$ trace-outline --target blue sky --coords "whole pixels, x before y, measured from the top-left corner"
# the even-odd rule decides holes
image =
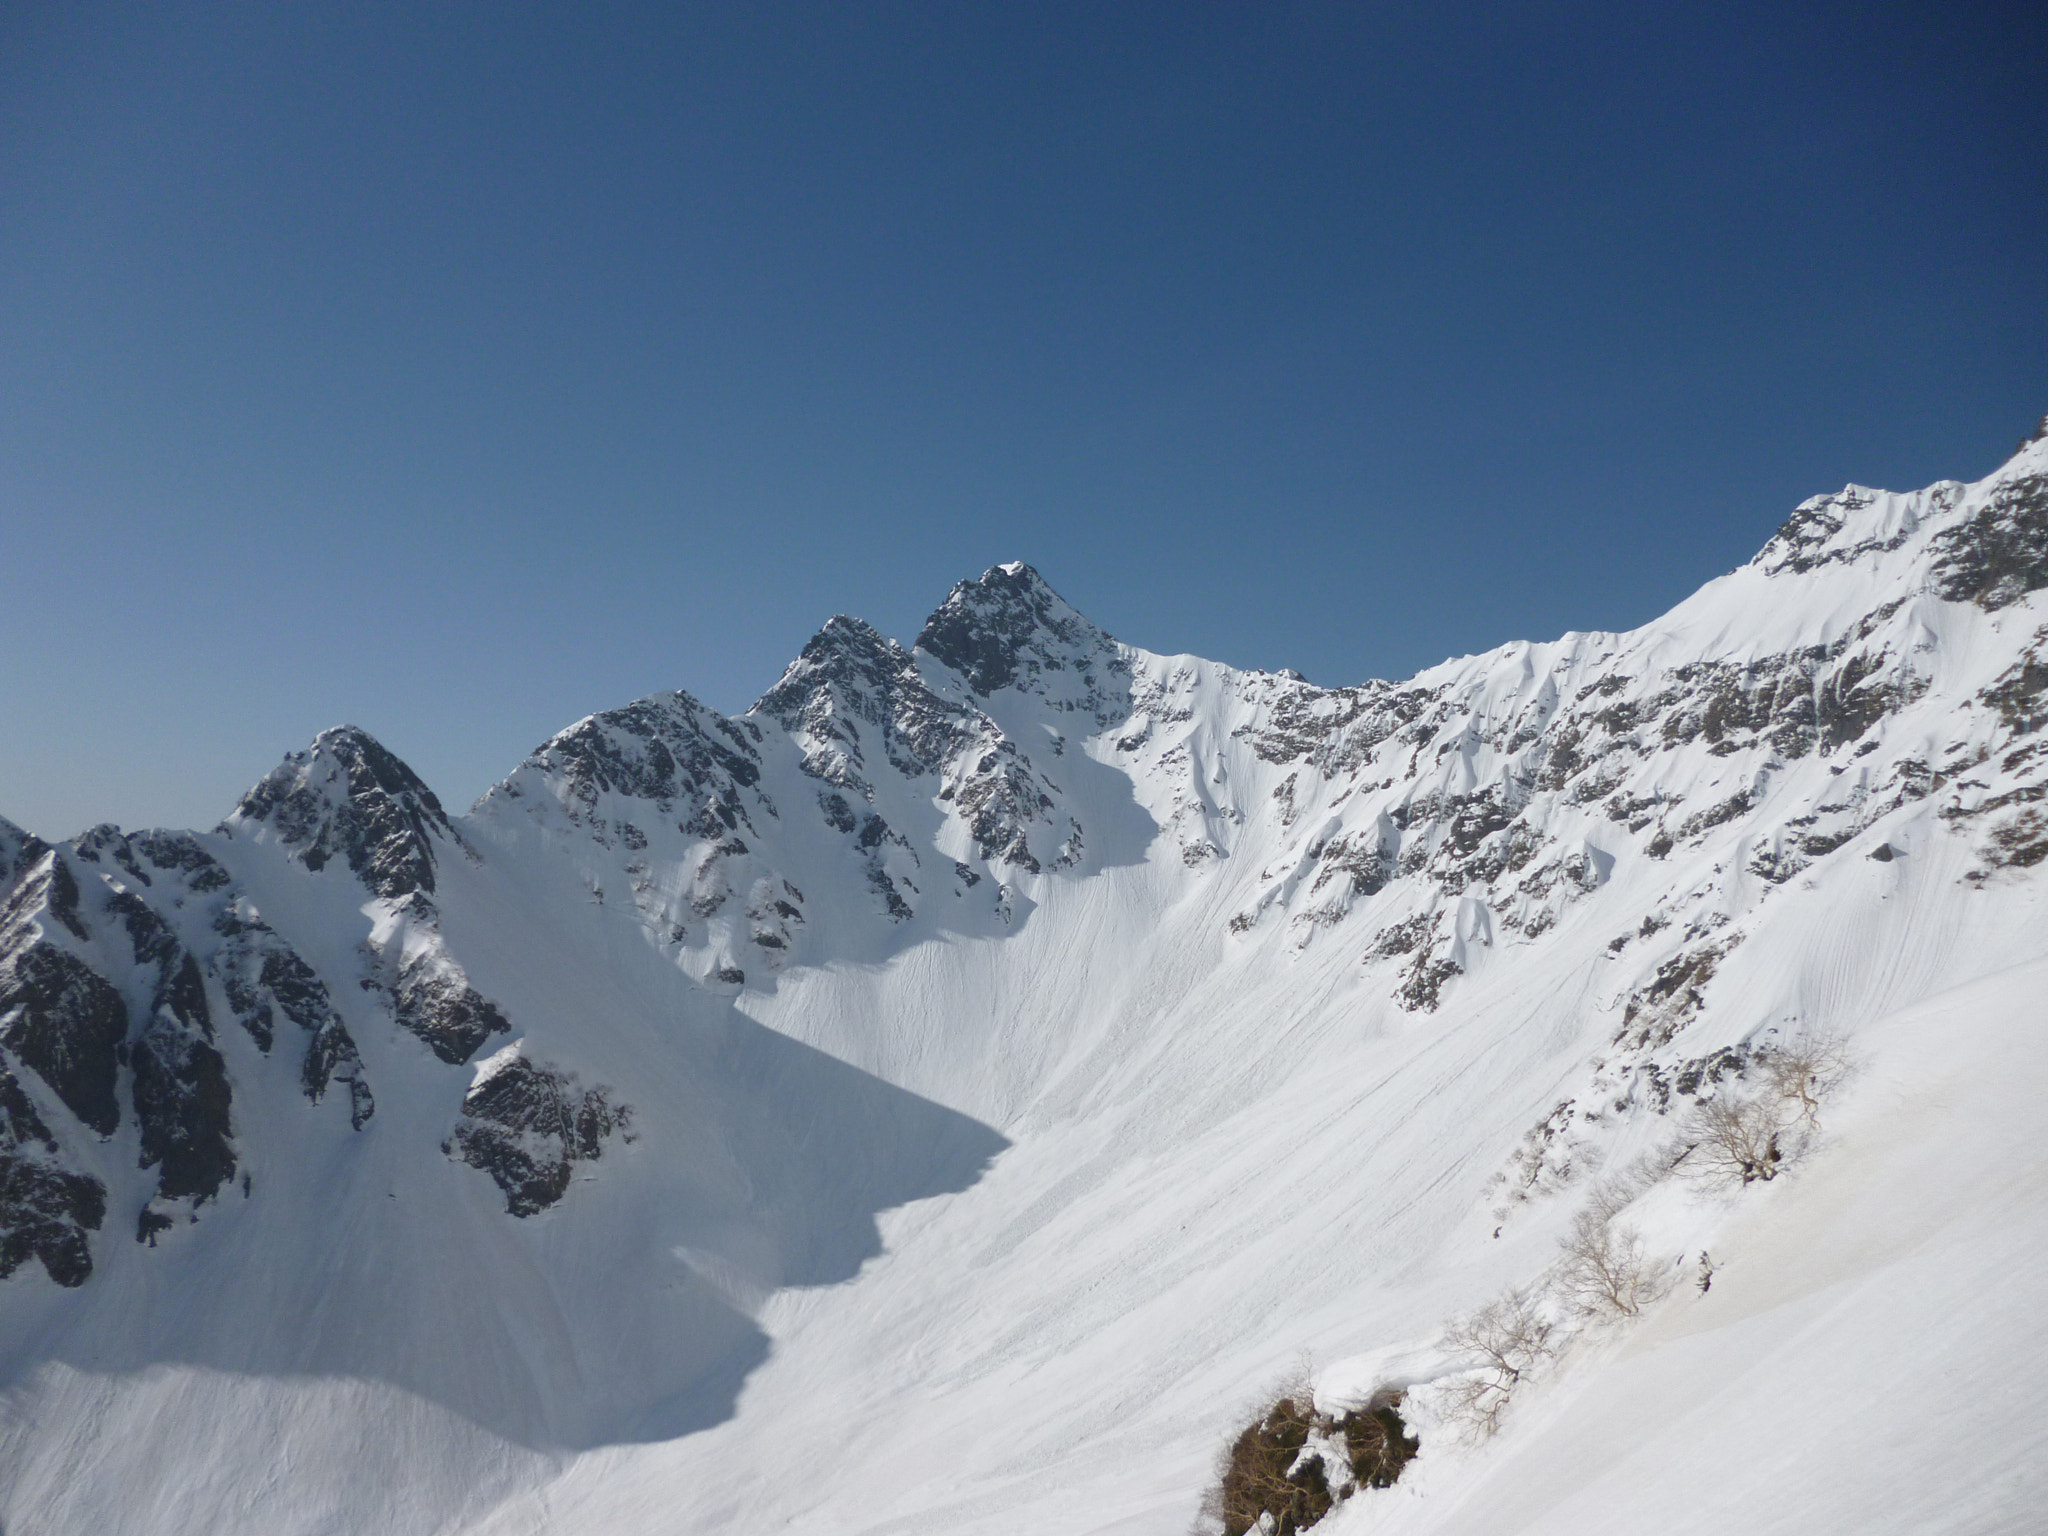
[[[442,5],[415,3],[8,6],[0,22],[0,813],[51,836],[97,821],[209,825],[284,751],[342,720],[368,727],[460,806],[571,718],[667,686],[740,710],[832,612],[855,612],[906,640],[955,579],[1021,557],[1111,631],[1138,644],[1346,683],[1520,638],[1639,624],[1754,550],[1797,499],[1851,480],[1900,487],[1987,472],[2048,406],[2048,21],[2039,5]]]

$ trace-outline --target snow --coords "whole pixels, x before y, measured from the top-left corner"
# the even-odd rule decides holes
[[[522,1057],[523,1037],[479,1060],[475,1064],[470,1089],[472,1094],[479,1088],[514,1065]]]
[[[2048,965],[2018,966],[1874,1022],[1858,1039],[1871,1064],[1825,1152],[1799,1175],[1723,1213],[1713,1250],[1727,1255],[1705,1296],[1686,1292],[1530,1402],[1523,1422],[1483,1454],[1439,1469],[1426,1451],[1411,1485],[1350,1507],[1329,1523],[1332,1533],[1572,1532],[1647,1529],[1677,1533],[1859,1531],[2007,1532],[2027,1528],[2048,1484],[2048,1388],[2039,1371],[2039,1287],[2048,1259],[2048,1153],[2037,1131],[2048,1071],[2037,1042],[2038,1004]]]
[[[719,725],[681,694],[652,701],[640,728],[590,716],[535,755],[440,843],[431,916],[371,899],[338,860],[309,873],[260,825],[206,838],[248,902],[330,981],[377,1095],[368,1126],[294,1096],[291,1066],[224,1028],[240,1148],[256,1182],[143,1248],[127,1239],[140,1193],[116,1202],[85,1288],[62,1292],[31,1266],[0,1286],[0,1523],[44,1533],[922,1533],[1183,1535],[1221,1450],[1270,1386],[1308,1356],[1325,1407],[1409,1387],[1425,1448],[1399,1484],[1343,1503],[1323,1529],[1352,1533],[1989,1532],[2025,1529],[2042,1499],[2048,1339],[2036,1293],[2048,1265],[2043,868],[1989,869],[1977,807],[2040,769],[2004,764],[2020,733],[1976,699],[2048,623],[2048,592],[1991,612],[1929,591],[1933,541],[2018,475],[2048,473],[2045,442],[1983,484],[1816,499],[1842,522],[1804,548],[1845,558],[1790,572],[1780,542],[1639,632],[1518,644],[1410,679],[1427,737],[1346,735],[1366,696],[1117,646],[1054,598],[1021,627],[1019,681],[983,698],[923,650],[900,661],[855,635],[866,671],[798,724]],[[1676,1116],[1608,1108],[1635,1060],[1661,1067],[1805,1030],[1841,1034],[1856,1062],[1809,1157],[1768,1185],[1727,1193],[1668,1178],[1624,1212],[1673,1286],[1639,1321],[1587,1328],[1479,1444],[1431,1416],[1429,1389],[1465,1364],[1440,1343],[1447,1320],[1545,1273],[1592,1186],[1671,1138]],[[1648,705],[1683,666],[1767,660],[1844,640],[1901,690],[1862,754],[1654,737],[1626,713],[1599,745],[1615,776],[1596,798],[1539,782],[1517,814],[1540,843],[1524,867],[1470,874],[1411,808],[1527,782],[1533,742],[1563,710]],[[488,1177],[441,1152],[466,1096],[525,1052],[631,1104],[635,1136],[579,1169],[560,1205],[517,1221]],[[661,733],[752,751],[745,825],[697,831],[611,775],[579,799],[562,764],[578,730],[632,759]],[[457,966],[513,1023],[464,1070],[441,1064],[363,987],[366,942]],[[949,787],[1010,745],[1027,765],[1035,872],[982,853]],[[963,715],[943,768],[895,768],[871,712],[900,665]],[[1663,965],[1732,942],[1674,1039],[1624,1063],[1616,1032]],[[818,822],[821,765],[862,778],[895,840],[864,847]],[[1516,1194],[1509,1160],[1567,1099],[1572,1161]],[[1401,872],[1364,895],[1331,861],[1398,841]],[[1432,1011],[1395,995],[1432,952],[1459,962]],[[1645,842],[1745,793],[1748,807],[1652,856]],[[129,1190],[132,1143],[85,1148],[109,1188]],[[1912,763],[1968,762],[1938,793],[1900,793]],[[1373,947],[1411,918],[1435,924],[1416,952]],[[871,865],[911,907],[900,921],[877,907]],[[1271,744],[1314,719],[1307,756]]]

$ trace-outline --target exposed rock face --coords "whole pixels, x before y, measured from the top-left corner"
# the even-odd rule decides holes
[[[186,899],[224,891],[230,883],[225,871],[189,837],[157,833],[130,840],[113,827],[101,827],[79,840],[76,851],[97,866],[112,865],[120,874],[100,877],[96,897],[101,919],[124,930],[132,968],[124,979],[131,992],[147,983],[147,1001],[132,1010],[136,1027],[124,1050],[132,1072],[131,1097],[140,1130],[140,1166],[159,1171],[157,1197],[168,1201],[211,1199],[235,1173],[238,1163],[232,1146],[231,1091],[224,1061],[216,1047],[215,1028],[200,960],[180,940],[170,919],[151,905],[142,892],[166,903],[173,917]]]
[[[376,895],[396,899],[417,891],[431,894],[435,881],[434,839],[456,837],[437,798],[406,766],[363,731],[351,726],[322,733],[307,751],[293,754],[245,796],[226,824],[228,829],[266,827],[307,869],[317,871],[337,857]]]
[[[46,851],[46,844],[4,818],[0,818],[0,899],[9,893],[22,873]]]
[[[342,1081],[348,1090],[350,1121],[353,1129],[361,1130],[374,1113],[374,1097],[364,1074],[363,1066],[357,1046],[336,1014],[316,1032],[308,1044],[301,1072],[301,1084],[307,1098],[319,1102],[333,1083]]]
[[[886,841],[911,852],[912,871],[923,866],[914,849],[875,812],[853,812],[849,800],[876,801],[871,774],[885,768],[912,782],[937,776],[936,798],[963,819],[976,856],[988,863],[1005,863],[1036,874],[1043,866],[1031,846],[1033,836],[1049,851],[1078,836],[1078,824],[1057,819],[1054,786],[992,719],[957,690],[950,696],[931,686],[915,656],[858,621],[835,617],[750,712],[779,723],[802,752],[802,771],[834,788],[818,796],[825,822],[835,831],[853,834],[856,848],[866,857],[866,877],[891,917],[900,921],[912,914],[878,851]],[[975,646],[987,666],[1015,678],[1018,664],[1000,640],[985,644],[965,607],[949,615],[947,634],[960,645]],[[951,603],[972,591],[972,584],[962,584]],[[1058,602],[1039,584],[1044,599]]]
[[[598,1160],[608,1139],[615,1134],[630,1142],[631,1111],[602,1087],[581,1089],[572,1073],[526,1059],[514,1047],[485,1063],[464,1102],[461,1120],[444,1151],[489,1175],[505,1194],[508,1212],[517,1217],[531,1216],[558,1202],[566,1193],[575,1164]]]
[[[451,1064],[464,1064],[491,1035],[508,1032],[510,1025],[498,1007],[468,985],[462,973],[440,957],[420,956],[406,964],[392,993],[396,1021],[427,1044],[440,1059]]]
[[[863,622],[836,616],[806,644],[801,654],[751,712],[781,725],[804,749],[803,769],[817,779],[867,798],[872,790],[866,774],[884,766],[912,779],[936,772],[973,737],[983,718],[963,705],[943,699],[924,682],[910,654]]]
[[[189,953],[166,965],[149,1019],[131,1048],[134,1105],[141,1131],[141,1166],[161,1168],[159,1195],[166,1200],[210,1198],[236,1171],[236,1160],[231,1146],[230,1091],[223,1060],[213,1044],[213,1028],[197,963]]]
[[[682,805],[686,820],[705,813],[730,831],[743,813],[738,790],[752,787],[759,779],[757,740],[744,727],[707,709],[687,694],[679,692],[652,698],[584,719],[544,744],[528,761],[561,786],[561,799],[574,815],[594,814],[601,796],[612,794],[651,801],[657,814],[666,817]]]
[[[24,874],[0,914],[0,1041],[45,1081],[80,1121],[100,1136],[111,1135],[120,1121],[117,1092],[119,1055],[128,1033],[128,1010],[119,991],[63,943],[90,938],[80,910],[81,892],[62,852],[51,849]]]
[[[594,902],[628,898],[647,930],[708,978],[773,973],[800,957],[808,928],[801,885],[760,842],[818,841],[835,848],[869,909],[892,926],[910,922],[932,894],[965,901],[990,871],[1037,873],[1077,862],[1085,837],[1052,778],[975,700],[973,689],[928,656],[905,649],[856,619],[832,619],[745,717],[727,721],[684,694],[660,695],[590,717],[544,744],[479,804],[479,820],[504,829],[519,819],[572,831],[596,849],[623,855],[615,877],[595,868],[585,879]],[[988,575],[998,595],[984,602],[982,583],[963,583],[936,619],[953,643],[978,645],[987,667],[1000,652],[1009,676],[1031,680],[1059,673],[1083,689],[1123,667],[1115,646],[1040,583],[1000,569]],[[789,766],[813,786],[793,806],[770,797],[766,778]],[[926,830],[934,813],[960,833],[960,848],[936,858]],[[1000,879],[972,897],[976,910],[1009,911],[991,892]],[[1060,650],[1070,642],[1088,647],[1089,666]],[[658,878],[663,867],[688,872],[681,882]]]
[[[387,902],[429,940],[424,947],[391,959],[381,986],[395,1020],[451,1065],[467,1061],[487,1038],[510,1027],[498,1008],[474,990],[440,943],[434,902],[437,847],[445,845],[475,857],[430,791],[409,768],[365,732],[347,727],[323,733],[306,752],[292,754],[244,798],[223,831],[272,836],[310,871],[341,859],[369,893]],[[253,978],[240,963],[234,995],[247,1001],[245,1024],[265,1044],[274,1006],[310,1034],[300,1079],[308,1097],[319,1100],[335,1080],[349,1085],[351,1123],[360,1129],[375,1107],[354,1040],[332,1005],[329,991],[302,961],[266,932],[253,945],[259,967]],[[580,750],[571,752],[579,791],[621,776],[651,783],[675,773],[658,739],[644,762],[605,749],[606,743],[571,730]],[[643,739],[653,737],[645,709],[634,713],[633,726]]]
[[[1898,549],[1917,527],[1923,509],[1908,506],[1888,515],[1888,509],[1872,515],[1867,511],[1882,500],[1882,494],[1852,485],[1837,493],[1811,498],[1796,509],[1753,562],[1770,575],[1803,575],[1824,566],[1845,565]],[[1926,493],[1938,503],[1950,503],[1961,487],[1952,482],[1943,482]]]
[[[992,568],[976,580],[960,582],[926,622],[914,646],[960,675],[974,692],[986,698],[1008,688],[1054,700],[1065,710],[1084,712],[1100,727],[1110,726],[1128,714],[1130,660],[1109,636],[1063,601],[1031,566],[1013,563]]]
[[[1303,773],[1367,798],[1378,819],[1361,827],[1354,813],[1307,845],[1301,870],[1312,894],[1329,884],[1333,867],[1351,878],[1338,895],[1339,906],[1403,880],[1425,879],[1443,901],[1487,887],[1486,900],[1511,928],[1547,927],[1565,903],[1599,886],[1599,859],[1587,857],[1579,808],[1599,809],[1599,838],[1623,837],[1656,858],[1748,816],[1758,803],[1749,786],[1712,798],[1670,786],[1671,753],[1686,751],[1780,767],[1813,754],[1828,756],[1849,747],[1926,690],[1912,659],[1874,639],[1883,628],[1908,628],[1895,606],[1830,644],[1740,662],[1692,662],[1635,672],[1623,656],[1587,657],[1581,647],[1558,656],[1548,677],[1532,677],[1509,696],[1370,684],[1357,689],[1319,690],[1266,677],[1243,684],[1265,708],[1265,720],[1236,731],[1262,761],[1297,768],[1276,794],[1284,821],[1304,815]],[[1825,837],[1817,810],[1763,873],[1782,881]],[[1301,915],[1326,924],[1334,908],[1303,908]],[[1575,829],[1560,836],[1560,811]]]
[[[40,915],[58,916],[49,903],[58,896],[60,929],[77,938],[79,892],[56,852],[10,822],[0,824],[0,1042],[7,1050],[0,1053],[0,1278],[7,1278],[33,1257],[60,1286],[81,1286],[93,1271],[88,1234],[99,1229],[106,1215],[106,1189],[99,1181],[66,1165],[59,1143],[8,1058],[37,1073],[73,1113],[105,1134],[119,1120],[114,1081],[127,1017],[119,993],[72,954],[43,938]]]
[[[1995,612],[2048,585],[2048,474],[2019,477],[2000,487],[1988,504],[1965,521],[1937,536],[1934,572],[1936,590],[1948,601],[1969,602]]]
[[[352,1126],[360,1130],[374,1112],[374,1097],[364,1075],[360,1055],[324,984],[308,964],[265,924],[229,910],[216,919],[215,929],[225,937],[213,963],[227,999],[239,1022],[264,1053],[271,1050],[280,1016],[298,1028],[307,1037],[300,1080],[308,1099],[318,1103],[335,1081],[345,1083],[349,1093]]]
[[[40,1260],[51,1279],[69,1288],[83,1284],[93,1269],[86,1235],[102,1226],[106,1209],[106,1190],[98,1181],[60,1165],[58,1144],[4,1060],[0,1060],[0,1279],[10,1276],[31,1257]]]
[[[263,1054],[272,1051],[281,1025],[295,1026],[305,1040],[300,1086],[316,1103],[337,1080],[348,1084],[351,1125],[360,1130],[375,1108],[358,1051],[321,978],[247,903],[227,871],[195,835],[154,831],[131,834],[103,825],[54,850],[24,837],[3,840],[12,885],[0,914],[0,1063],[12,1131],[0,1139],[0,1227],[10,1268],[33,1252],[65,1284],[82,1282],[93,1266],[85,1234],[100,1227],[108,1195],[103,1183],[68,1166],[63,1147],[132,1133],[135,1164],[147,1177],[137,1235],[148,1240],[222,1195],[243,1167],[234,1129],[236,1084],[221,1046],[218,1020],[233,1020]],[[50,1094],[42,1110],[16,1067]]]
[[[485,824],[568,833],[600,860],[585,878],[591,901],[602,903],[625,896],[650,931],[671,948],[716,949],[704,921],[720,913],[720,924],[732,924],[736,894],[757,880],[748,839],[778,819],[777,807],[761,787],[761,726],[749,720],[727,720],[683,692],[652,697],[584,719],[537,748],[513,775],[489,791],[477,810]],[[649,872],[661,863],[688,870],[688,879],[674,884],[658,884]],[[622,868],[605,856],[622,853]]]

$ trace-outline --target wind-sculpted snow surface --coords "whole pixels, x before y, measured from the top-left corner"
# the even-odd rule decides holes
[[[1333,688],[1117,643],[1018,563],[958,584],[908,648],[842,616],[738,719],[673,692],[589,716],[546,742],[461,819],[364,732],[329,731],[262,781],[212,834],[93,832],[56,846],[0,824],[0,1360],[0,1521],[35,1531],[1183,1531],[1245,1408],[1304,1349],[1324,1362],[1332,1412],[1411,1389],[1424,1449],[1394,1488],[1361,1492],[1325,1522],[1340,1530],[2010,1530],[2032,1509],[2045,1335],[2026,1296],[2048,1260],[2047,1181],[2025,1119],[2048,1064],[2028,1020],[2044,961],[2041,865],[2048,860],[2048,439],[1985,480],[1902,495],[1854,488],[1804,503],[1756,558],[1641,630],[1511,646],[1396,682]],[[1598,1190],[1629,1205],[1632,1327],[1579,1347],[1558,1381],[1521,1391],[1483,1447],[1429,1417],[1430,1386],[1462,1371],[1445,1323],[1554,1269]],[[1856,1072],[1756,1194],[1644,1183],[1640,1171],[1810,1039],[1840,1041]],[[1793,1491],[1776,1470],[1789,1445],[1822,1481]],[[188,1426],[174,1460],[155,1452],[166,1422]],[[1930,1505],[1943,1479],[1978,1491]]]

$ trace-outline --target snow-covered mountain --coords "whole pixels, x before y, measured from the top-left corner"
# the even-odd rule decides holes
[[[1984,480],[1899,494],[1852,488],[1802,504],[1759,555],[1642,630],[1509,646],[1394,682],[1335,689],[1118,643],[1017,563],[958,584],[909,647],[835,617],[749,712],[730,719],[674,692],[573,723],[457,818],[388,749],[345,726],[286,758],[210,833],[96,829],[54,847],[0,822],[0,1523],[17,1532],[1181,1532],[1261,1389],[1306,1350],[1328,1404],[1407,1398],[1423,1451],[1398,1484],[1341,1502],[1320,1528],[1341,1532],[2026,1530],[2040,1496],[2048,1173],[2039,1121],[2048,958],[2048,435]],[[1596,1190],[1641,1252],[1657,1299],[1629,1324],[1583,1328],[1482,1441],[1443,1406],[1472,1369],[1443,1328],[1505,1287],[1536,1287]],[[1819,1113],[1800,1164],[1737,1193],[1642,1174],[1699,1103],[1734,1095],[1795,1042],[1826,1039],[1852,1070]]]

